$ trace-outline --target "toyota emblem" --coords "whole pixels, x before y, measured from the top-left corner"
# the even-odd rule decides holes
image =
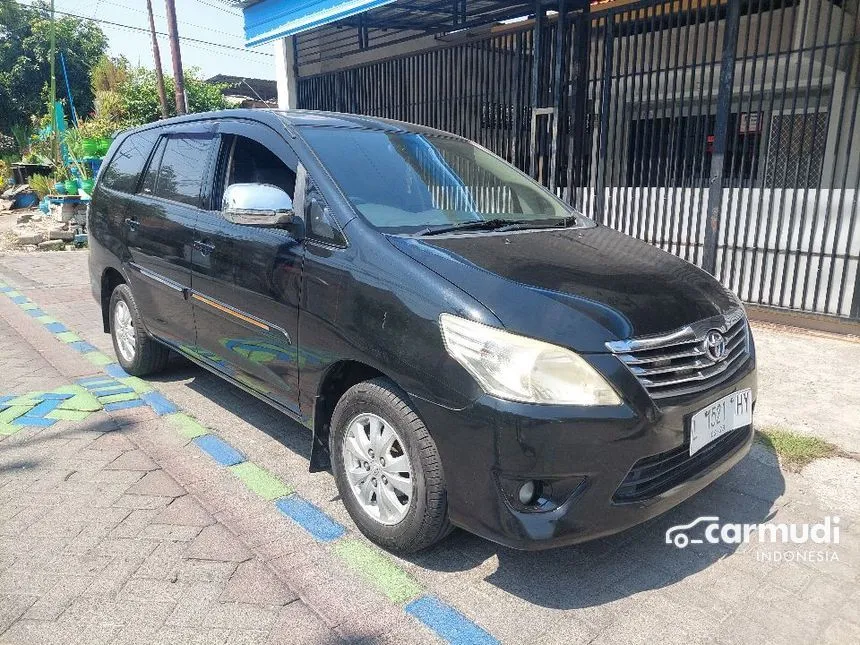
[[[725,338],[722,333],[716,330],[710,330],[705,339],[704,348],[709,357],[716,362],[723,360],[727,354],[727,347]]]

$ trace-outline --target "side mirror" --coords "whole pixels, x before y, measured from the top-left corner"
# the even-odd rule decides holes
[[[293,203],[289,195],[279,187],[269,184],[245,183],[239,183],[228,186],[224,192],[222,204],[222,214],[227,220],[237,224],[256,226],[266,226],[270,227],[292,223],[294,218]]]

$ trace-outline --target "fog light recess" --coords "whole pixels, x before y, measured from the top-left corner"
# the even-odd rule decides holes
[[[524,506],[531,506],[539,499],[542,491],[542,485],[540,481],[530,480],[522,484],[518,492],[518,498],[520,503]]]

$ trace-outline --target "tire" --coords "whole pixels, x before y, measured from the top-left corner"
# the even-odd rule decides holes
[[[120,284],[112,292],[109,305],[110,309],[110,329],[115,352],[119,363],[125,371],[134,376],[143,376],[159,372],[165,368],[169,360],[170,350],[152,338],[146,330],[131,291],[126,284]],[[126,314],[131,322],[131,329],[126,324]]]
[[[377,378],[356,385],[346,391],[336,405],[331,422],[330,447],[333,471],[341,498],[348,512],[362,533],[375,543],[388,550],[403,553],[419,551],[444,538],[452,529],[448,516],[446,487],[440,457],[434,442],[420,418],[406,400],[406,396],[389,379]],[[375,454],[369,446],[386,444],[382,437],[379,444],[364,443],[367,465],[360,456],[363,440],[358,433],[364,431],[367,440],[378,427],[377,420],[394,432],[395,438],[389,449],[382,449],[383,455]],[[361,501],[356,489],[373,491],[370,504]],[[411,488],[407,510],[403,510],[405,494],[400,488]],[[404,471],[394,472],[399,467],[408,467],[410,487],[405,485]],[[364,466],[367,479],[359,483]],[[385,456],[390,459],[386,471]],[[395,501],[391,496],[392,492],[399,496]]]

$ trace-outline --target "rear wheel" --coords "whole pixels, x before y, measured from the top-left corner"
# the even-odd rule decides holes
[[[169,350],[149,336],[144,327],[137,307],[130,289],[126,284],[120,284],[112,291],[110,302],[110,312],[111,334],[116,355],[119,363],[127,373],[137,376],[143,376],[160,371],[167,365],[169,358]]]
[[[330,442],[333,469],[342,501],[358,527],[368,538],[385,548],[400,552],[413,552],[424,548],[443,538],[451,529],[447,514],[447,496],[441,462],[434,442],[423,423],[393,383],[382,377],[355,385],[346,392],[337,404],[332,418]]]

